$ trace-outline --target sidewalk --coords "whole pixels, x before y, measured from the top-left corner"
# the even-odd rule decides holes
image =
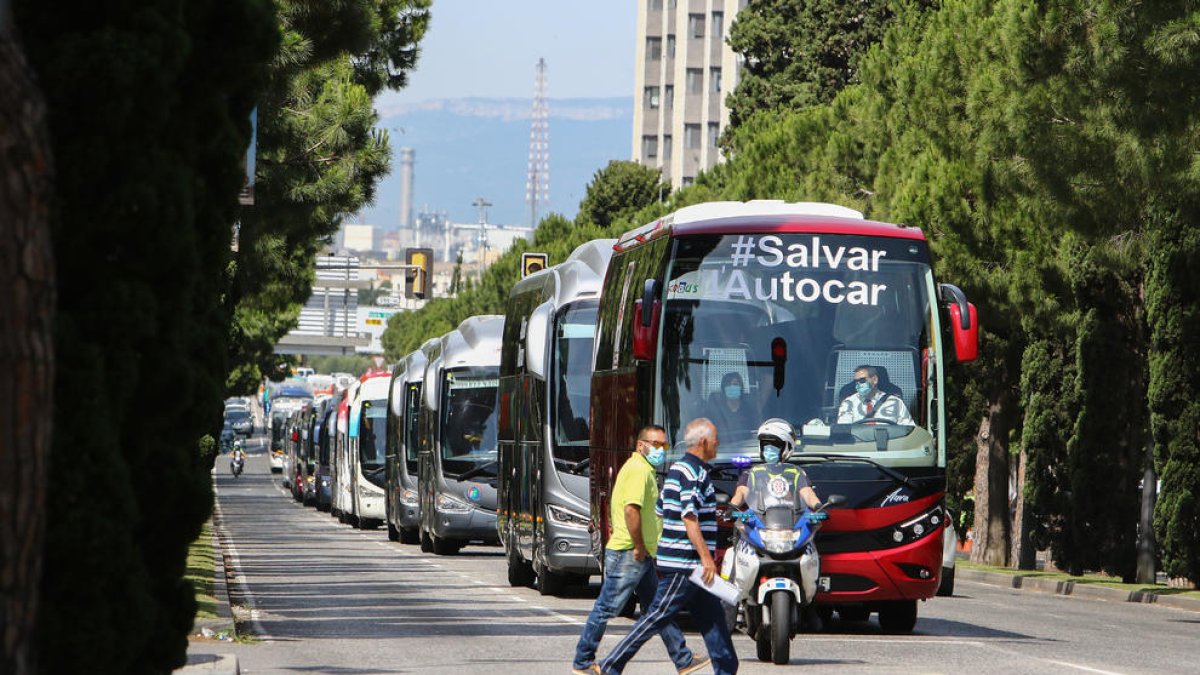
[[[956,572],[957,579],[1022,590],[1116,602],[1132,602],[1157,605],[1195,612],[1200,612],[1200,598],[1186,597],[1180,595],[1127,590],[1088,583],[1077,583],[1073,580],[1030,576],[1023,575],[1015,569],[1012,574],[972,569],[958,565]]]

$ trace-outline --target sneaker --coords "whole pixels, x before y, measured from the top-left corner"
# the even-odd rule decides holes
[[[574,675],[603,675],[603,672],[598,664],[594,663],[583,669],[573,668],[572,673]]]
[[[679,675],[688,675],[708,666],[711,664],[711,657],[704,657],[702,658],[694,658],[691,664],[678,670]]]

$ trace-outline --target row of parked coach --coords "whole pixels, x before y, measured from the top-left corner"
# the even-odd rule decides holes
[[[858,212],[838,205],[755,201],[694,204],[614,239],[588,241],[562,262],[519,280],[510,292],[505,315],[471,316],[448,333],[430,339],[386,371],[369,372],[328,398],[319,397],[288,414],[283,478],[295,497],[360,528],[386,527],[389,538],[444,556],[473,544],[504,546],[510,584],[534,585],[547,595],[599,573],[614,475],[629,457],[639,428],[652,421],[667,429],[669,462],[684,453],[683,428],[692,418],[709,417],[721,438],[711,474],[720,497],[732,495],[741,472],[760,457],[756,430],[766,418],[782,418],[794,427],[794,464],[802,465],[819,496],[842,495],[815,541],[822,557],[817,604],[859,621],[877,611],[890,629],[912,630],[919,601],[953,590],[954,539],[945,507],[947,418],[959,407],[945,395],[944,364],[976,358],[977,312],[959,288],[934,279],[928,244],[919,228],[869,221]],[[727,547],[732,526],[719,505],[719,547]]]
[[[599,294],[615,240],[597,240],[578,247],[566,261],[520,281],[511,292],[507,315],[474,316],[401,359],[390,371],[370,371],[348,386],[289,410],[277,423],[283,442],[282,481],[294,498],[362,529],[386,526],[390,540],[419,545],[423,551],[450,556],[469,544],[504,545],[512,584],[535,585],[544,593],[555,593],[600,571],[589,532],[589,398],[593,344]]]

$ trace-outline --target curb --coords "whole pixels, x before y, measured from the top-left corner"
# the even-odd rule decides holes
[[[1194,612],[1200,612],[1200,599],[1167,594],[1162,594],[1138,591],[1131,591],[1091,584],[1079,584],[1072,580],[1043,578],[961,568],[956,571],[957,578],[974,582],[1022,590],[1115,602],[1130,602],[1159,605]]]
[[[213,592],[216,602],[217,619],[205,619],[195,620],[192,629],[192,635],[201,634],[207,630],[211,634],[223,633],[236,637],[237,627],[232,611],[228,590],[225,553],[220,534],[221,530],[218,520],[217,511],[214,507],[211,536],[214,549],[214,573]],[[174,671],[174,675],[240,675],[240,663],[237,655],[225,653],[209,653],[201,650],[208,644],[189,644],[186,665]]]

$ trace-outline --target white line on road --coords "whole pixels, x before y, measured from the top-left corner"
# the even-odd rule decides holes
[[[1081,671],[1105,675],[1122,675],[1120,672],[1103,670],[1063,661],[1053,660],[1046,659],[1047,662],[1053,664],[1076,669]]]

